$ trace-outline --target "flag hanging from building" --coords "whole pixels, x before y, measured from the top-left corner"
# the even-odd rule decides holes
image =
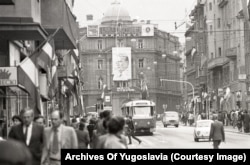
[[[207,58],[202,52],[201,59],[201,69],[203,69],[205,62],[206,64]]]
[[[47,41],[41,49],[41,50],[37,52],[38,56],[37,54],[37,63],[39,67],[46,71],[46,73],[49,73],[50,71],[52,60],[54,52],[54,40],[50,39],[51,40]]]
[[[191,53],[191,57],[193,61],[195,55],[197,52],[196,48],[194,47],[193,46]]]
[[[149,96],[148,88],[145,80],[142,80],[141,83],[142,99],[147,99]]]
[[[107,85],[105,84],[103,84],[102,88],[102,92],[101,97],[104,101],[105,95],[107,92]]]
[[[17,68],[18,72],[18,83],[24,87],[27,92],[28,92],[30,97],[33,101],[33,106],[35,115],[44,113],[43,112],[43,109],[41,103],[41,98],[39,88],[39,72],[36,61],[38,55],[37,53],[33,53],[33,54],[25,58],[20,64]]]
[[[57,60],[55,52],[54,52],[52,56],[51,68],[51,72],[49,73],[51,73],[49,77],[50,77],[49,82],[48,80],[49,86],[48,95],[50,99],[53,99],[55,97],[58,90],[58,83],[57,68]]]

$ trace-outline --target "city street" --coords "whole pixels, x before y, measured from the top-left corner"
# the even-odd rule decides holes
[[[196,148],[205,149],[211,149],[213,148],[212,143],[207,140],[201,140],[198,142],[194,142],[193,135],[194,127],[180,125],[178,128],[174,127],[170,127],[164,128],[162,124],[158,121],[156,131],[153,136],[149,135],[142,135],[136,136],[142,140],[142,143],[139,145],[134,139],[132,145],[129,145],[129,148],[162,148],[169,148],[173,149],[177,148],[190,149]],[[235,132],[229,131],[225,128],[226,138],[226,143],[222,142],[220,146],[221,149],[227,148],[229,149],[234,148],[232,149],[241,148],[250,148],[250,135],[248,134],[243,134]]]

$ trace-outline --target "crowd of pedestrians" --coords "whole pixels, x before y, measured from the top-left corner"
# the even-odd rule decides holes
[[[231,126],[235,129],[238,129],[239,132],[249,133],[250,131],[250,115],[248,111],[246,110],[239,109],[235,110],[231,110],[230,112],[220,111],[214,111],[209,114],[203,113],[198,114],[197,117],[194,116],[192,112],[184,112],[180,114],[180,117],[181,121],[184,125],[188,125],[192,126],[194,123],[195,118],[197,119],[195,120],[211,119],[212,121],[212,117],[215,115],[219,116],[218,117],[218,121],[222,122],[223,126]]]
[[[12,121],[13,124],[8,132],[8,136],[4,136],[0,140],[1,153],[0,154],[0,165],[2,162],[6,163],[10,162],[15,165],[15,162],[21,164],[19,158],[13,159],[9,156],[3,156],[6,155],[12,155],[12,151],[10,148],[16,147],[15,152],[19,152],[23,148],[24,153],[16,153],[22,155],[26,154],[25,159],[29,159],[30,157],[31,162],[27,160],[23,165],[28,165],[29,163],[33,165],[61,165],[61,149],[108,149],[112,148],[117,149],[127,149],[129,144],[132,144],[131,137],[137,140],[139,144],[142,142],[139,138],[135,137],[135,128],[131,117],[114,116],[111,111],[107,110],[100,112],[98,117],[92,116],[88,121],[87,117],[83,117],[80,119],[74,118],[67,124],[64,119],[64,115],[61,111],[55,110],[50,115],[51,122],[50,126],[46,127],[45,122],[45,118],[42,116],[34,116],[33,109],[28,108],[21,110],[20,115],[13,116]],[[3,150],[5,154],[1,154]],[[128,138],[129,143],[126,142]]]

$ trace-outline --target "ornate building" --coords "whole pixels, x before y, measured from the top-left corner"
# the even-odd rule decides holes
[[[180,80],[180,57],[178,56],[179,50],[179,42],[177,37],[172,35],[157,28],[157,25],[149,23],[151,21],[142,21],[132,20],[127,10],[118,2],[114,2],[105,13],[100,23],[92,23],[86,27],[80,28],[80,50],[82,70],[82,77],[84,84],[83,94],[86,111],[97,104],[103,103],[105,108],[113,110],[114,114],[121,114],[120,109],[121,105],[128,100],[141,99],[142,97],[156,102],[158,115],[163,112],[163,105],[167,103],[167,110],[175,110],[177,105],[181,105],[181,93],[180,89],[181,83],[162,81],[159,79]],[[105,91],[104,95],[101,94]]]

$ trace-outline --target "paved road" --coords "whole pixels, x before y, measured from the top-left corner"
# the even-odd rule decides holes
[[[212,149],[212,142],[207,141],[207,140],[196,142],[194,142],[193,135],[193,133],[194,127],[186,126],[182,126],[182,125],[177,128],[173,127],[170,127],[164,128],[161,123],[157,123],[157,127],[156,132],[152,135],[144,135],[138,136],[143,142],[139,145],[137,141],[133,141],[133,144],[128,147],[131,148],[173,148],[171,149],[178,148],[185,148],[190,149],[197,148]],[[250,135],[248,134],[242,134],[230,131],[226,131],[226,142],[221,144],[220,148],[249,148],[250,150]]]

